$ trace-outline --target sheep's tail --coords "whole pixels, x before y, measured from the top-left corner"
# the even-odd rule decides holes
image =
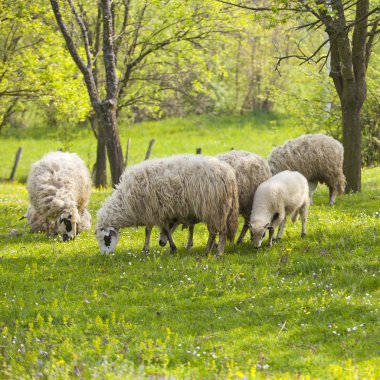
[[[239,208],[238,193],[236,188],[235,187],[232,193],[232,198],[231,207],[229,213],[227,217],[227,237],[229,241],[233,242],[235,238],[235,237],[238,227]]]
[[[343,173],[342,173],[337,177],[336,182],[336,186],[335,184],[337,191],[338,195],[344,194],[346,186],[346,179]]]

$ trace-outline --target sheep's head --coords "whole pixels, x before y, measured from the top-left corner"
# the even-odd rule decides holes
[[[119,239],[119,233],[115,228],[111,227],[104,227],[106,228],[101,228],[96,230],[96,234],[100,251],[103,255],[104,252],[107,255],[114,252]]]
[[[79,215],[77,210],[72,210],[74,211],[65,211],[61,213],[58,219],[58,230],[61,236],[63,241],[72,240],[74,239],[77,233],[77,224],[79,220]]]
[[[271,225],[268,223],[252,222],[250,225],[251,236],[251,240],[255,248],[259,248],[260,247],[268,229]]]

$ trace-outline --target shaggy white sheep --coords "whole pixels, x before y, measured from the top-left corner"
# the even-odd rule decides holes
[[[90,225],[89,214],[86,210],[89,202],[91,191],[91,179],[90,174],[83,160],[75,153],[67,153],[58,151],[46,154],[42,159],[33,164],[28,179],[27,184],[32,212],[35,211],[37,221],[42,217],[45,221],[45,230],[48,236],[53,232],[60,233],[64,241],[75,238],[80,224],[85,228],[89,228]],[[84,220],[80,221],[83,215]],[[53,231],[50,230],[53,225]]]
[[[232,150],[226,153],[220,154],[215,157],[232,166],[235,172],[238,187],[239,207],[239,214],[243,216],[244,220],[244,224],[236,243],[240,244],[243,240],[246,233],[249,228],[249,223],[254,195],[257,188],[260,184],[270,178],[272,174],[271,173],[270,168],[266,160],[262,157],[253,153],[245,151]],[[186,245],[186,249],[190,249],[193,244],[193,237],[194,225],[189,224],[189,228],[188,239]],[[159,239],[159,244],[163,247],[166,243],[166,235],[161,229]],[[178,225],[178,222],[174,222],[169,225],[170,234],[172,234]]]
[[[250,222],[250,226],[253,244],[256,248],[260,247],[267,230],[269,230],[269,235],[268,246],[272,245],[274,230],[278,225],[277,240],[282,238],[287,216],[291,215],[293,223],[300,214],[302,225],[301,236],[305,236],[309,203],[308,186],[306,178],[298,172],[294,171],[283,171],[259,185],[257,189],[254,197]]]
[[[147,235],[144,250],[149,250],[149,235],[153,226],[165,227],[172,221],[179,221],[183,223],[190,223],[205,222],[209,231],[209,237],[206,249],[206,254],[211,250],[217,234],[219,233],[219,242],[217,255],[223,254],[226,238],[233,241],[238,225],[238,200],[236,180],[233,169],[228,165],[215,158],[196,155],[180,155],[171,157],[151,160],[142,162],[127,169],[120,178],[120,182],[112,194],[104,203],[97,215],[96,233],[101,253],[113,252],[118,241],[120,228],[134,226],[146,226]],[[174,243],[169,235],[172,252],[176,249]]]
[[[312,201],[312,196],[317,186],[318,182],[327,184],[329,191],[329,204],[333,206],[336,196],[344,193],[346,181],[343,171],[343,147],[341,143],[331,137],[321,134],[308,134],[288,141],[283,145],[273,149],[267,159],[273,175],[285,170],[293,170],[302,173],[307,179],[309,183],[310,200]]]
[[[28,225],[29,225],[29,229],[31,233],[43,232],[47,232],[46,225],[46,218],[38,214],[33,207],[29,204],[27,211],[19,220],[27,219]],[[84,209],[80,214],[80,219],[77,225],[77,231],[78,235],[80,232],[91,229],[91,216],[87,209]],[[58,234],[58,228],[57,221],[49,221],[49,231],[50,235],[54,235]]]

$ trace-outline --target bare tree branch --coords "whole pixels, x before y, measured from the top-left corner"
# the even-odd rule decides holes
[[[91,102],[93,105],[97,105],[100,102],[99,98],[95,80],[94,79],[93,74],[90,67],[87,66],[82,59],[79,54],[72,38],[64,21],[63,20],[58,2],[58,0],[50,0],[55,17],[62,34],[65,40],[68,49],[74,61],[79,69],[82,73],[88,90]]]
[[[70,6],[72,12],[78,24],[81,31],[84,44],[85,51],[87,59],[87,66],[90,70],[91,68],[92,62],[88,34],[88,30],[86,27],[85,23],[82,18],[78,13],[75,7],[72,2],[72,0],[67,0]]]
[[[237,3],[232,3],[227,1],[221,0],[217,0],[217,2],[227,5],[233,6],[236,7],[243,9],[260,12],[271,12],[275,9],[279,11],[303,11],[298,8],[282,7],[277,8],[271,7],[254,7],[241,4]]]
[[[103,58],[105,67],[106,81],[107,100],[112,103],[116,106],[118,87],[118,81],[116,71],[116,61],[113,37],[114,35],[114,30],[112,12],[112,0],[101,0],[102,11],[103,17]]]
[[[372,50],[372,48],[376,34],[380,33],[380,30],[377,29],[379,24],[379,19],[377,19],[372,26],[372,27],[371,31],[368,34],[368,40],[366,45],[365,60],[365,69],[367,70],[371,54]]]

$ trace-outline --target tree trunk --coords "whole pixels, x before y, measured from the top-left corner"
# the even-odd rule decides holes
[[[107,179],[106,166],[107,162],[106,157],[106,143],[104,134],[103,129],[98,129],[97,146],[97,154],[95,167],[94,184],[96,188],[106,187],[107,183]]]
[[[361,191],[361,126],[360,111],[359,107],[350,107],[342,103],[343,134],[344,158],[343,170],[347,180],[346,191],[347,193],[351,191],[357,192]]]
[[[99,122],[98,118],[94,112],[89,118],[94,135],[97,140],[97,154],[95,163],[92,171],[93,181],[96,188],[105,187],[107,186],[107,178],[106,167],[107,163],[106,154],[106,146],[104,130],[99,128]]]
[[[110,166],[112,183],[112,186],[115,186],[119,181],[119,179],[124,169],[123,157],[117,125],[116,107],[108,101],[101,104],[97,109],[97,116],[99,120],[100,125],[99,131],[103,129],[105,136],[105,141],[107,149],[107,154]]]

